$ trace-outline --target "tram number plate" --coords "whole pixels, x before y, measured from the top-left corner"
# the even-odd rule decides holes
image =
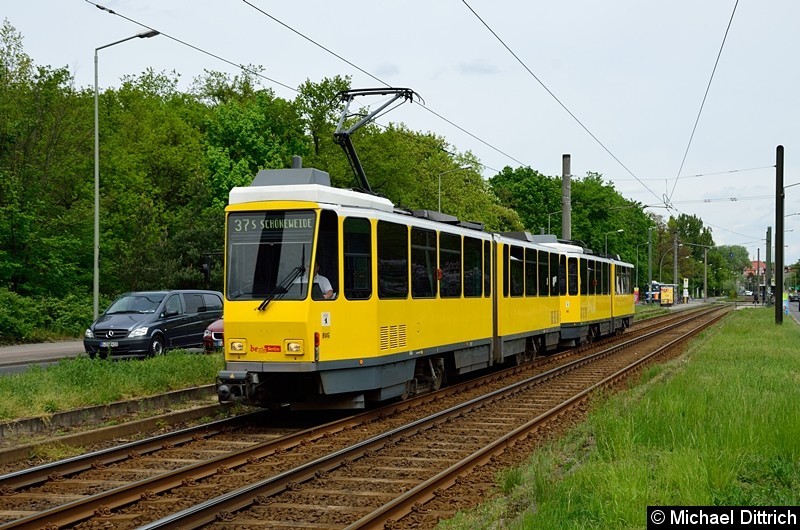
[[[111,348],[118,347],[119,343],[116,341],[112,341],[110,342],[100,342],[100,348]]]

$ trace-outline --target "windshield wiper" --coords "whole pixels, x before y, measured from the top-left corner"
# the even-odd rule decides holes
[[[295,280],[305,272],[305,267],[294,267],[281,282],[277,284],[267,297],[256,309],[260,311],[265,310],[270,301],[281,297],[287,292],[289,287],[293,284]]]

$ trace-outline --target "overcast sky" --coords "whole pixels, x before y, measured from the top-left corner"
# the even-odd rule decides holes
[[[24,50],[36,64],[70,68],[78,87],[94,86],[94,50],[151,28],[163,34],[153,38],[132,40],[99,50],[99,85],[118,86],[122,76],[139,74],[147,68],[180,74],[183,89],[206,70],[236,73],[235,64],[263,66],[263,75],[277,82],[262,81],[280,97],[293,99],[300,83],[341,75],[351,75],[353,88],[392,86],[412,88],[424,99],[424,105],[405,103],[380,119],[379,123],[402,122],[411,129],[441,135],[459,152],[472,151],[485,166],[482,172],[488,178],[506,166],[528,166],[550,176],[560,176],[563,153],[571,154],[573,176],[597,171],[625,197],[651,206],[660,215],[696,214],[711,229],[716,243],[747,246],[752,259],[765,258],[766,232],[771,225],[775,243],[776,146],[785,147],[785,264],[800,259],[800,214],[800,177],[800,107],[799,103],[800,1],[790,0],[680,0],[649,2],[638,0],[515,0],[407,0],[401,3],[378,0],[291,0],[2,0],[0,12],[23,36]],[[96,3],[113,10],[116,16],[97,8]]]

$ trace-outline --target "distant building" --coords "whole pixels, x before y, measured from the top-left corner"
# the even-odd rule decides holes
[[[760,278],[765,277],[766,271],[766,262],[753,260],[750,267],[746,267],[743,272],[745,277],[758,277]]]

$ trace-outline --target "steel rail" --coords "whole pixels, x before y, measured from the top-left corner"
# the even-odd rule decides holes
[[[530,433],[575,405],[583,401],[600,388],[610,386],[678,344],[685,341],[699,333],[725,315],[721,314],[683,336],[675,339],[624,368],[609,376],[521,426],[475,453],[463,459],[435,476],[413,488],[346,527],[345,530],[382,530],[390,526],[390,521],[396,521],[409,514],[418,506],[434,498],[436,491],[447,488],[456,483],[457,478],[480,466],[485,465],[493,457],[503,452],[518,441],[527,437]]]
[[[330,432],[335,432],[375,420],[396,411],[410,409],[419,404],[437,400],[436,393],[421,396],[414,399],[353,417],[309,429],[192,465],[78,500],[61,506],[40,512],[0,526],[3,530],[13,528],[41,528],[49,522],[60,527],[67,526],[92,517],[97,506],[101,505],[110,510],[138,501],[141,496],[156,494],[181,485],[186,480],[197,480],[214,474],[221,468],[232,469],[272,454],[281,449],[290,449],[306,440],[324,437]],[[608,355],[624,346],[620,345],[602,351],[592,356],[580,358],[559,368],[552,369],[526,381],[553,377],[556,370],[565,371],[587,363],[601,355]],[[660,329],[622,343],[631,344],[644,340],[648,336],[664,332]],[[474,380],[463,383],[464,389],[479,386],[480,382]],[[442,389],[446,392],[459,392],[461,385]],[[118,448],[107,451],[109,455],[126,450]],[[497,374],[492,374],[481,379],[499,378]],[[516,383],[506,388],[512,388],[522,383]],[[71,465],[65,461],[64,466]]]
[[[347,465],[351,462],[391,445],[396,438],[412,436],[446,422],[453,417],[458,417],[514,393],[601,358],[605,358],[622,349],[621,345],[612,347],[587,357],[582,358],[495,391],[385,433],[379,435],[275,476],[222,495],[140,527],[139,530],[152,530],[170,528],[193,529],[211,523],[227,514],[249,507],[262,498],[272,496],[298,487],[303,483]],[[512,439],[522,435],[519,428],[495,442],[492,447],[506,446]],[[572,404],[588,391],[584,391],[567,401]],[[645,339],[641,337],[626,342],[627,345],[635,344]],[[407,499],[399,503],[406,507],[416,503]],[[643,360],[639,359],[631,366],[639,366]],[[373,528],[383,528],[383,520],[380,525]],[[589,391],[596,389],[597,385],[593,385]],[[680,325],[676,323],[669,327]]]

